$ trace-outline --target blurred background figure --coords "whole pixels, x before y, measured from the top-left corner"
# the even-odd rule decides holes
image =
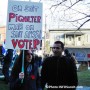
[[[0,45],[0,64],[1,68],[2,68],[4,60],[5,54],[6,56],[7,49],[5,49],[5,40],[2,45],[1,47]]]
[[[71,57],[71,55],[68,50],[69,49],[65,49],[64,52],[65,56],[70,57]]]
[[[71,55],[75,61],[76,65],[78,62],[75,56],[75,53],[71,53]]]
[[[72,58],[76,64],[78,63],[75,56],[75,53],[72,53],[70,54],[68,49],[65,49],[64,52],[65,56]]]
[[[13,49],[8,49],[4,58],[3,67],[2,68],[2,72],[4,76],[4,80],[7,85],[9,81],[9,68],[11,64],[13,56]]]

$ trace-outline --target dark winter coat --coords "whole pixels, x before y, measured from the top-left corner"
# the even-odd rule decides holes
[[[39,78],[38,74],[39,76],[38,72],[39,62],[38,61],[38,57],[35,57],[34,59],[34,56],[32,60],[35,62],[33,63],[31,63],[25,62],[24,69],[25,73],[24,71],[25,74],[24,79],[22,84],[21,81],[19,78],[19,74],[21,71],[21,62],[17,64],[15,68],[13,68],[11,75],[10,86],[10,90],[38,90],[39,86]]]
[[[66,90],[67,89],[67,85],[69,89],[68,90],[74,90],[75,90],[74,86],[75,87],[78,85],[77,72],[76,66],[73,60],[71,60],[71,59],[64,56],[61,57],[53,56],[51,57],[46,58],[46,59],[43,64],[42,67],[41,75],[41,79],[42,89],[43,87],[44,89],[46,82],[48,86],[47,87],[48,89],[53,90],[54,87],[54,90],[58,89],[59,90],[64,90],[64,89]],[[74,89],[70,89],[69,85],[70,86]],[[66,85],[66,89],[65,87]]]

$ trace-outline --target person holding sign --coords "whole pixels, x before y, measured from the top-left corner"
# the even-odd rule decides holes
[[[20,54],[15,63],[11,73],[10,86],[10,90],[41,90],[39,89],[38,89],[40,84],[39,74],[38,71],[39,65],[38,60],[39,62],[39,57],[32,54],[30,50],[24,50],[24,72],[21,71],[21,69],[23,66],[22,65],[23,51],[20,52]],[[22,81],[23,79],[23,83]]]

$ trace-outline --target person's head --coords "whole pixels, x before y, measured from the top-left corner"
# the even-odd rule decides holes
[[[27,62],[31,62],[32,58],[32,54],[30,50],[24,50],[24,60]],[[21,59],[23,56],[23,49],[20,54]]]
[[[71,57],[71,54],[70,54],[68,49],[65,49],[64,52],[65,56]]]
[[[26,60],[27,62],[31,62],[32,58],[32,55],[30,50],[27,50],[26,53]]]
[[[24,50],[24,53],[23,50],[21,50],[19,55],[17,59],[16,60],[11,73],[14,75],[16,70],[18,69],[18,71],[21,71],[22,65],[23,53],[24,55],[24,64],[26,67],[28,61],[29,62],[33,65],[34,65],[34,60],[32,59],[32,55],[33,55],[30,50]],[[24,68],[25,68],[25,67],[24,66]],[[17,72],[16,71],[16,73],[17,73]]]
[[[68,49],[66,49],[64,50],[65,54],[65,55],[69,54],[69,53]]]
[[[64,44],[60,41],[55,41],[52,48],[52,53],[53,51],[54,56],[61,56],[64,49]]]

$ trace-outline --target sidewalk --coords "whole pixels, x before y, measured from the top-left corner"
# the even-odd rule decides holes
[[[75,90],[90,90],[90,87],[84,86],[77,86],[77,89]]]

